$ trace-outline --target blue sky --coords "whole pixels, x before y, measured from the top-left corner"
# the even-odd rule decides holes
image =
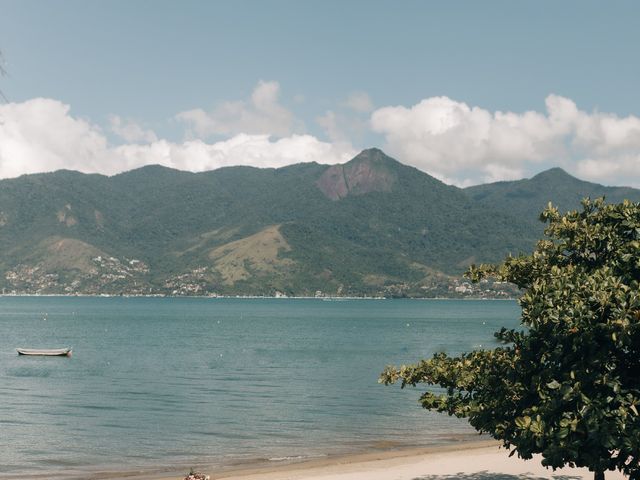
[[[0,176],[63,168],[112,173],[146,163],[162,163],[179,168],[199,170],[238,163],[269,167],[310,160],[330,163],[344,161],[361,148],[379,146],[399,160],[460,185],[527,176],[558,164],[577,176],[603,183],[640,185],[640,97],[638,93],[640,29],[640,2],[517,2],[235,1],[231,2],[157,1],[0,1],[0,47],[10,76],[0,79],[0,87],[11,103],[0,107],[5,132],[0,132]],[[52,134],[66,141],[51,141]]]

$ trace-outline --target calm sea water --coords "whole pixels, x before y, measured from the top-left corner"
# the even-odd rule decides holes
[[[82,478],[95,471],[166,466],[229,464],[257,459],[282,459],[405,445],[424,445],[458,440],[473,431],[463,421],[422,410],[418,405],[419,390],[380,386],[376,378],[387,363],[410,363],[439,351],[454,353],[495,345],[492,333],[503,326],[517,327],[519,311],[515,302],[502,301],[322,300],[0,297],[0,479],[29,474],[63,478]],[[18,357],[14,348],[73,346],[73,357]]]

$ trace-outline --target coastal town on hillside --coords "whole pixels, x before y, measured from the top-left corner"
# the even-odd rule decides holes
[[[7,271],[4,276],[5,281],[2,290],[2,295],[82,295],[167,296],[203,296],[207,297],[230,296],[250,296],[284,298],[299,297],[331,298],[336,297],[363,298],[459,298],[482,299],[509,299],[518,297],[518,288],[509,283],[484,279],[477,284],[460,277],[438,277],[438,281],[432,281],[426,285],[415,286],[405,282],[388,284],[374,292],[353,292],[341,285],[333,291],[315,290],[309,295],[300,295],[274,288],[266,292],[240,292],[236,293],[218,289],[212,279],[215,273],[210,267],[200,266],[183,273],[166,278],[159,286],[151,284],[147,278],[150,270],[146,262],[136,259],[97,256],[92,259],[92,267],[85,272],[75,271],[73,275],[49,271],[41,265],[20,265]]]

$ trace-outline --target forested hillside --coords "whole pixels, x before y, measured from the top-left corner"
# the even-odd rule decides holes
[[[639,189],[607,187],[577,180],[558,168],[544,172],[529,180],[504,182],[461,189],[443,183],[425,173],[397,162],[376,149],[369,149],[343,165],[298,164],[278,169],[231,167],[203,173],[182,172],[154,165],[110,177],[65,171],[0,180],[0,281],[5,292],[28,293],[187,294],[316,295],[334,295],[435,296],[460,294],[458,277],[470,263],[497,261],[508,254],[529,251],[542,232],[536,215],[551,200],[563,209],[574,208],[582,197],[606,195],[608,200],[640,199]]]

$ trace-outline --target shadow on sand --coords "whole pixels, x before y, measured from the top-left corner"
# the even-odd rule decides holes
[[[557,475],[553,475],[542,477],[531,474],[520,474],[518,475],[498,473],[486,471],[470,473],[462,473],[443,475],[430,475],[417,477],[412,480],[580,480],[583,478],[578,476]]]

